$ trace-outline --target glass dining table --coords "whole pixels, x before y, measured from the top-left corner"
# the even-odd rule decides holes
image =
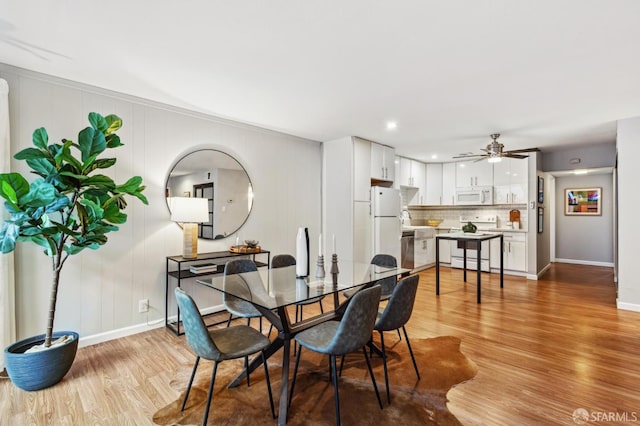
[[[307,277],[303,278],[296,277],[296,267],[292,266],[232,275],[219,275],[196,281],[200,284],[252,303],[278,331],[278,335],[264,352],[267,359],[283,347],[282,372],[278,418],[278,424],[282,425],[286,424],[289,393],[289,369],[291,358],[291,341],[297,333],[326,321],[340,319],[346,308],[348,300],[341,301],[340,292],[357,287],[365,288],[374,285],[379,280],[389,277],[404,276],[410,274],[410,269],[384,267],[363,263],[339,261],[339,274],[329,274],[324,278]],[[292,320],[288,307],[319,296],[333,297],[333,310],[296,322]],[[249,373],[262,364],[262,358],[258,355],[249,363]],[[238,386],[247,376],[244,369],[228,387]]]

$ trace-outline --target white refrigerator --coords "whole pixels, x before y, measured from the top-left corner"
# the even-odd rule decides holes
[[[401,241],[402,233],[401,210],[401,197],[399,189],[374,186],[371,190],[372,230],[372,256],[378,254],[388,254],[395,257],[399,266],[401,261]]]

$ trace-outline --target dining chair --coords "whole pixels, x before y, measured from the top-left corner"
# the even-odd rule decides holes
[[[326,321],[301,332],[295,336],[295,341],[301,346],[296,358],[289,400],[290,404],[292,399],[301,355],[303,347],[319,353],[329,355],[330,359],[330,374],[333,379],[336,419],[336,423],[340,426],[340,417],[338,383],[339,375],[336,366],[336,357],[362,349],[380,408],[382,409],[382,405],[372,368],[365,346],[370,339],[376,319],[380,298],[381,288],[378,284],[374,286],[357,292],[350,300],[344,315],[340,321]]]
[[[198,366],[201,358],[214,361],[214,363],[202,425],[206,425],[208,419],[218,365],[221,361],[244,358],[245,368],[248,364],[248,356],[258,352],[261,352],[272,416],[275,420],[275,413],[270,381],[264,349],[270,345],[269,339],[255,329],[245,325],[241,325],[220,329],[208,330],[204,322],[197,306],[192,298],[180,288],[175,288],[176,299],[181,312],[187,343],[197,356],[181,407],[181,411],[184,411]],[[247,382],[249,385],[249,374],[247,370]]]
[[[379,310],[374,327],[374,330],[378,331],[380,335],[386,390],[388,403],[390,403],[390,394],[386,351],[384,341],[384,332],[398,330],[398,335],[400,327],[403,331],[418,380],[420,380],[420,375],[406,330],[405,325],[411,317],[417,291],[419,277],[417,274],[404,278],[397,283],[389,300],[385,307]]]
[[[222,296],[223,303],[225,308],[229,313],[227,324],[229,328],[233,316],[247,318],[247,325],[250,325],[251,318],[260,318],[260,330],[262,333],[262,315],[255,307],[252,303],[229,294],[225,292]],[[233,259],[225,264],[224,273],[224,284],[226,288],[231,280],[236,286],[241,280],[237,277],[230,278],[230,276],[245,273],[254,272],[258,271],[256,264],[250,259]],[[247,283],[246,290],[250,296],[252,290]]]
[[[284,267],[292,266],[296,265],[296,259],[292,255],[286,254],[281,254],[273,256],[271,263],[271,268],[274,269]],[[295,315],[296,321],[301,321],[303,318],[303,307],[310,304],[319,303],[321,313],[324,313],[322,302],[325,296],[321,295],[304,301],[297,302]]]
[[[381,279],[377,283],[381,286],[382,290],[380,301],[384,301],[390,298],[397,281],[396,277],[394,276]],[[371,265],[384,267],[395,268],[397,267],[397,261],[394,256],[386,254],[376,254],[372,259],[370,263]],[[360,287],[359,287],[343,291],[344,296],[348,298],[352,297],[355,293],[359,291]]]

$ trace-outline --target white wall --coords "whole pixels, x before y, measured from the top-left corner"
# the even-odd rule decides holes
[[[637,161],[640,157],[640,117],[636,117],[619,121],[617,134],[618,172],[617,180],[618,186],[618,227],[619,231],[618,246],[618,308],[640,311],[640,282],[638,278],[638,252],[637,243],[640,238],[640,229],[637,216],[640,209],[640,198],[628,195],[634,193],[640,180],[640,168]]]
[[[295,253],[295,234],[298,226],[308,226],[316,239],[321,225],[321,147],[320,143],[154,103],[140,99],[0,64],[0,76],[9,82],[11,123],[12,153],[31,146],[31,134],[37,127],[46,127],[52,139],[67,138],[77,140],[77,132],[88,125],[86,116],[92,111],[107,114],[115,113],[123,119],[124,125],[119,134],[125,145],[114,151],[118,161],[111,175],[119,182],[137,174],[143,177],[150,205],[146,206],[132,199],[127,210],[128,222],[120,227],[120,232],[109,234],[109,243],[97,251],[88,250],[70,259],[63,270],[55,326],[59,330],[77,330],[83,338],[105,334],[115,338],[115,330],[142,330],[164,318],[165,282],[165,257],[181,253],[181,229],[170,221],[164,198],[165,181],[174,160],[192,148],[213,147],[233,155],[246,169],[254,186],[255,201],[252,213],[240,233],[240,239],[258,239],[264,248],[276,253]],[[18,338],[44,333],[50,280],[49,260],[38,248],[20,244],[15,255]],[[228,238],[215,241],[200,240],[199,252],[225,250],[235,242]],[[198,289],[200,306],[214,305],[219,298],[208,290]],[[151,310],[148,314],[138,314],[138,299],[149,298]],[[28,172],[23,163],[12,160],[12,170]]]
[[[556,229],[555,249],[556,261],[565,261],[606,266],[613,266],[613,176],[611,172],[607,174],[556,176],[556,207],[555,211]],[[602,188],[602,216],[580,216],[564,215],[565,188],[590,188],[597,187]]]

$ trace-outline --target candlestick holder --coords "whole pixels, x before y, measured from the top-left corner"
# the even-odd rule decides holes
[[[333,274],[337,274],[339,273],[338,262],[338,257],[336,253],[332,254],[332,261],[331,268],[330,272]]]
[[[324,260],[324,256],[322,255],[318,255],[317,262],[316,277],[319,278],[324,278],[325,276]]]

